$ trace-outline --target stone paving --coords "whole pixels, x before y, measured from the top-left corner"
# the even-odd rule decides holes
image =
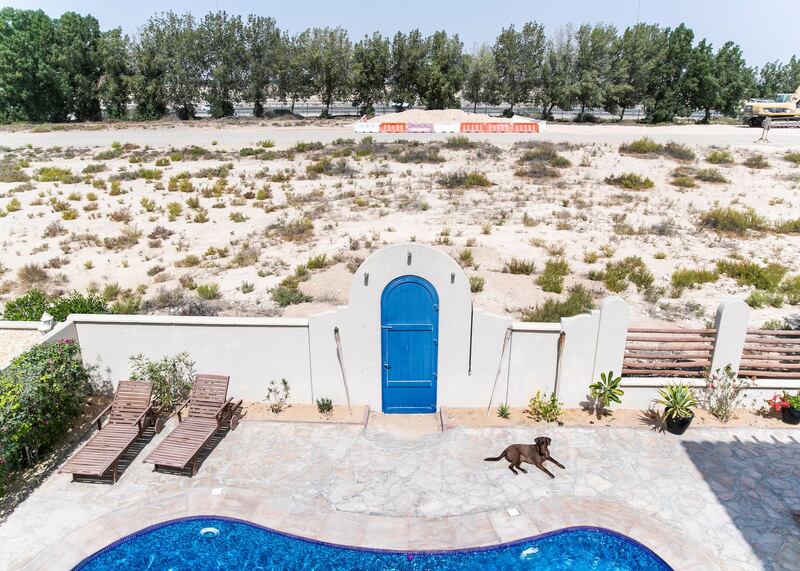
[[[455,429],[410,440],[376,428],[244,421],[237,431],[226,434],[193,478],[153,472],[152,467],[141,463],[142,452],[115,485],[72,483],[69,476],[54,474],[0,526],[0,568],[15,568],[27,563],[33,568],[48,568],[42,562],[49,545],[74,546],[76,561],[87,554],[81,551],[82,536],[98,541],[96,529],[110,537],[97,547],[151,523],[192,513],[211,513],[213,488],[221,488],[238,506],[230,513],[282,529],[332,541],[377,546],[400,525],[406,526],[401,547],[484,545],[572,525],[601,525],[626,532],[663,555],[677,569],[708,569],[714,558],[720,569],[797,569],[800,561],[800,527],[791,514],[800,507],[800,432],[789,429],[691,429],[682,437],[656,433],[645,428]],[[527,474],[513,475],[503,462],[483,462],[485,456],[497,456],[508,443],[529,442],[541,433],[553,438],[552,453],[567,469],[551,468],[557,477],[553,481],[532,466]],[[506,521],[505,509],[519,507],[525,520]],[[413,540],[413,536],[430,526],[428,543]],[[145,514],[132,530],[135,513]],[[152,447],[164,434],[146,445]]]

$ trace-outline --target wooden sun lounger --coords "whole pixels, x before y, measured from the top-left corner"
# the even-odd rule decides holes
[[[198,456],[201,450],[221,427],[227,424],[234,431],[241,415],[242,401],[234,402],[232,398],[227,398],[229,376],[198,374],[194,380],[189,399],[177,409],[179,424],[142,462],[154,464],[156,469],[165,468],[184,470],[191,466],[191,475],[196,475]],[[189,410],[187,417],[182,419],[182,411],[188,404]]]
[[[121,380],[113,401],[92,423],[97,423],[98,432],[59,469],[58,473],[71,473],[74,479],[81,476],[88,477],[103,477],[110,471],[114,484],[117,480],[117,467],[119,460],[156,417],[159,411],[153,407],[151,400],[153,384],[149,381],[139,381]],[[102,419],[108,415],[108,421],[103,426]]]

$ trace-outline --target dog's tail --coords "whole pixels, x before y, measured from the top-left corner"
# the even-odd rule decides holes
[[[484,458],[484,461],[498,461],[505,458],[506,456],[506,450],[504,450],[499,456],[495,457],[490,457]]]

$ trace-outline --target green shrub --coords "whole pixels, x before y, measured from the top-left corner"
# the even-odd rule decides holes
[[[152,382],[154,399],[158,404],[165,406],[169,410],[173,409],[187,399],[195,376],[194,362],[189,359],[188,353],[183,352],[173,356],[167,356],[157,360],[148,359],[141,354],[130,356],[130,380],[143,381],[148,380]]]
[[[491,183],[484,173],[476,171],[468,172],[464,170],[460,170],[454,172],[442,174],[437,177],[437,183],[446,188],[460,188],[483,187],[491,186]]]
[[[535,264],[533,260],[513,257],[510,261],[505,264],[503,271],[508,273],[520,275],[518,274],[531,275],[535,269]]]
[[[696,158],[695,154],[688,146],[674,142],[668,142],[664,147],[663,154],[677,160],[684,161],[694,161]]]
[[[301,291],[297,286],[293,287],[285,285],[280,285],[273,289],[271,295],[272,299],[276,302],[279,307],[284,307],[291,305],[313,301],[313,297]]]
[[[78,345],[74,340],[67,339],[51,343],[36,345],[14,359],[9,367],[0,373],[0,492],[8,472],[24,465],[33,465],[40,459],[40,454],[51,448],[62,439],[78,415],[91,388],[89,371],[83,366]]]
[[[45,293],[38,289],[32,289],[24,295],[9,301],[4,305],[3,320],[30,321],[38,321],[46,310],[57,321],[65,321],[69,314],[100,314],[109,313],[104,299],[98,296],[90,294],[85,296],[76,291],[66,296],[48,298]]]
[[[779,308],[783,306],[785,301],[783,294],[774,292],[768,292],[757,290],[751,293],[745,300],[745,301],[750,307],[757,308],[768,306]]]
[[[546,300],[543,304],[530,308],[522,310],[522,320],[526,322],[558,322],[564,317],[568,317],[584,313],[592,309],[594,305],[591,294],[584,286],[577,284],[570,289],[566,300],[561,301],[553,299]]]
[[[38,321],[47,308],[48,302],[47,296],[40,289],[32,289],[24,295],[9,301],[5,305],[3,315],[3,320],[14,321]]]
[[[218,284],[213,283],[204,284],[198,285],[196,290],[198,295],[201,299],[208,300],[212,300],[219,299],[221,296]]]
[[[441,156],[438,146],[426,145],[408,149],[398,156],[398,161],[402,163],[437,163],[444,162],[445,158]]]
[[[683,188],[693,188],[697,186],[694,179],[689,176],[677,176],[672,178],[671,184],[678,187]]]
[[[318,412],[326,416],[330,416],[333,412],[333,404],[331,398],[322,398],[316,399],[316,404]]]
[[[624,143],[619,146],[619,151],[622,153],[635,154],[658,154],[662,152],[664,147],[647,136],[629,143]]]
[[[269,226],[269,230],[276,233],[285,239],[295,241],[301,241],[309,238],[313,232],[314,225],[310,218],[304,217],[300,217],[287,222],[283,220]]]
[[[74,175],[70,169],[57,167],[43,167],[36,171],[36,179],[41,182],[60,182],[66,184],[73,184],[81,181],[81,177]]]
[[[310,257],[306,264],[307,268],[311,270],[324,268],[327,264],[327,258],[326,254],[322,254]]]
[[[485,278],[477,276],[473,276],[469,278],[470,290],[473,293],[478,293],[483,291],[485,284]]]
[[[762,266],[757,263],[743,260],[733,261],[721,260],[717,262],[717,271],[737,280],[740,285],[747,285],[756,287],[758,289],[768,291],[776,291],[787,271],[786,267],[779,264],[770,263],[766,266]]]
[[[780,221],[774,224],[773,228],[775,232],[782,233],[800,233],[800,218],[793,219]]]
[[[706,155],[706,161],[712,164],[732,164],[734,160],[733,156],[728,151],[718,150],[714,150]]]
[[[609,176],[604,180],[608,184],[629,190],[642,190],[654,187],[654,183],[650,178],[634,173],[624,173],[617,176]]]
[[[555,293],[562,293],[563,289],[564,279],[570,272],[568,262],[562,257],[550,259],[546,261],[543,273],[537,279],[537,284],[541,286],[543,291]]]
[[[296,143],[292,150],[296,152],[301,153],[309,151],[321,150],[324,148],[324,144],[320,142],[311,142],[307,143],[301,141]]]
[[[543,395],[538,389],[536,393],[530,401],[527,408],[527,412],[535,421],[558,422],[560,416],[563,412],[563,403],[560,402],[555,392],[549,393],[545,392]]]
[[[673,287],[680,290],[689,287],[694,287],[701,284],[714,282],[718,280],[719,276],[718,272],[713,270],[680,268],[674,272],[671,277],[671,283]]]
[[[753,169],[764,169],[770,166],[768,162],[764,156],[760,154],[750,155],[742,164]]]
[[[767,229],[767,223],[764,217],[758,214],[751,208],[740,210],[733,207],[718,207],[705,212],[701,217],[701,224],[706,227],[721,232],[730,232],[738,234],[743,234],[749,230],[763,230]]]
[[[443,146],[449,149],[469,149],[479,146],[476,142],[471,141],[468,137],[461,135],[460,136],[448,137],[445,142]]]
[[[639,291],[644,291],[651,287],[654,281],[654,276],[647,268],[642,259],[636,256],[630,256],[620,261],[614,262],[608,262],[605,270],[593,270],[589,272],[589,278],[595,281],[602,281],[608,290],[615,293],[619,293],[627,288],[629,282],[633,282]]]
[[[785,294],[788,302],[793,305],[797,305],[800,304],[800,274],[786,278],[780,286],[780,291]]]
[[[0,182],[5,183],[11,183],[24,182],[28,181],[30,177],[22,170],[22,166],[19,162],[8,160],[2,160],[0,163]]]
[[[704,182],[717,183],[724,183],[729,182],[722,174],[718,169],[712,168],[708,168],[706,169],[700,169],[695,175],[697,179]]]
[[[785,161],[790,162],[796,165],[800,165],[800,152],[787,152],[783,157]]]

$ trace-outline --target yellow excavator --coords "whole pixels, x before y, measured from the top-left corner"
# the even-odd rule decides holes
[[[744,123],[752,127],[761,127],[767,117],[771,117],[771,127],[780,127],[785,126],[800,127],[800,87],[792,94],[779,94],[772,100],[756,99],[747,101],[744,106],[743,115]]]

